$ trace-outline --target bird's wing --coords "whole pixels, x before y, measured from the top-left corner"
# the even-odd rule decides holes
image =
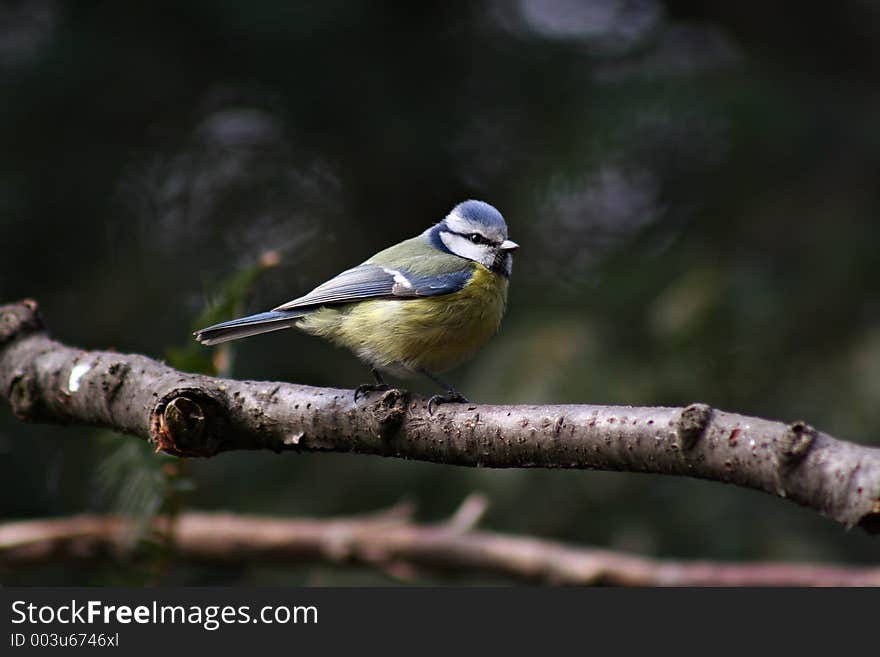
[[[473,271],[470,266],[459,271],[429,276],[412,274],[405,271],[367,262],[344,272],[317,287],[309,293],[273,309],[275,312],[302,308],[341,304],[379,298],[416,298],[448,294],[462,289],[471,278]]]

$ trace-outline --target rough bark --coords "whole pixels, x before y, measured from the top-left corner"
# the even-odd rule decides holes
[[[181,372],[144,356],[71,348],[47,337],[33,301],[0,306],[0,395],[23,420],[97,425],[141,437],[167,453],[183,456],[208,456],[234,449],[266,449],[274,451],[333,451],[388,456],[464,466],[574,468],[683,475],[736,484],[788,498],[849,527],[859,526],[873,533],[880,531],[880,450],[835,439],[801,421],[783,423],[721,411],[696,402],[683,408],[574,405],[516,405],[448,404],[430,416],[425,398],[393,390],[355,402],[353,391],[279,383],[228,380]]]
[[[249,563],[294,565],[319,564],[368,566],[401,579],[411,579],[423,571],[459,575],[492,575],[519,581],[551,584],[641,586],[880,586],[880,569],[806,564],[764,562],[744,563],[657,560],[613,551],[583,548],[545,540],[473,530],[470,523],[454,516],[453,521],[437,525],[414,525],[405,514],[395,513],[360,519],[291,519],[190,512],[179,517],[174,525],[174,553],[178,559],[239,565]],[[63,561],[129,561],[138,553],[132,522],[119,517],[87,515],[56,519],[10,522],[0,526],[0,568],[19,568]],[[166,519],[156,518],[155,529],[166,531]]]

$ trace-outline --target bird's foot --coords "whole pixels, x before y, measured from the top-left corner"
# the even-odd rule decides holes
[[[469,401],[459,392],[452,390],[442,395],[438,394],[433,396],[428,400],[427,408],[429,415],[433,415],[437,406],[447,403],[469,403]]]
[[[364,384],[360,385],[355,389],[354,398],[356,404],[359,398],[373,392],[384,392],[392,389],[389,385],[382,383],[374,383],[372,384]]]

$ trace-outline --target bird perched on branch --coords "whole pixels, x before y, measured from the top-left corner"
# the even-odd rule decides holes
[[[368,391],[389,389],[380,375],[383,371],[398,375],[420,373],[443,387],[446,392],[429,399],[429,413],[440,403],[468,401],[454,388],[436,375],[464,361],[497,332],[505,309],[513,253],[519,246],[508,238],[506,224],[500,212],[485,202],[470,200],[458,204],[444,219],[417,236],[383,250],[356,267],[344,271],[307,294],[265,312],[217,324],[194,333],[201,343],[209,345],[292,327],[326,338],[352,351],[370,366],[376,383],[359,386],[354,398]]]

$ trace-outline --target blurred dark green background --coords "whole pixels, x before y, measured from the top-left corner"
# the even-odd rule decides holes
[[[422,231],[465,197],[485,199],[500,208],[519,244],[508,314],[501,332],[475,361],[449,375],[472,399],[488,402],[579,402],[644,405],[707,402],[723,409],[784,420],[803,419],[843,439],[880,445],[880,183],[880,5],[870,0],[817,3],[628,0],[413,3],[238,1],[146,3],[2,1],[0,11],[0,301],[36,298],[55,337],[73,345],[167,357],[170,348],[188,346],[196,318],[222,281],[251,266],[269,249],[283,258],[254,285],[244,311],[256,311],[288,300],[385,246]],[[288,515],[330,516],[379,509],[409,498],[426,522],[446,517],[470,491],[483,491],[491,498],[486,528],[671,557],[808,560],[877,563],[877,541],[771,496],[715,483],[637,474],[467,469],[355,456],[232,453],[190,464],[184,507]],[[0,518],[35,518],[125,507],[126,489],[100,483],[125,440],[87,429],[22,424],[0,408]],[[308,336],[286,332],[244,341],[235,352],[232,376],[350,387],[368,380],[367,371],[349,354]],[[171,583],[358,583],[387,581],[359,570],[250,566],[234,570],[175,565],[163,577]],[[123,566],[50,567],[1,575],[4,583],[105,583],[131,580]],[[121,479],[140,477],[135,466]]]

